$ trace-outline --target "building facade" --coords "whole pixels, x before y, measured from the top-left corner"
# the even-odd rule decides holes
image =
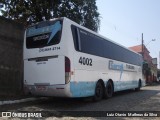
[[[133,46],[128,48],[142,55],[143,57],[143,74],[144,78],[146,81],[146,83],[151,83],[155,81],[157,81],[157,58],[152,58],[150,55],[150,53],[148,49],[147,49],[144,45],[142,50],[142,45],[136,45],[138,46]]]

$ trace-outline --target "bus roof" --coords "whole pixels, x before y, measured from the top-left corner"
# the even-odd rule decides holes
[[[142,55],[132,50],[131,50],[128,48],[118,43],[117,43],[109,38],[103,36],[94,31],[91,30],[75,22],[66,17],[58,17],[60,18],[56,18],[44,21],[35,23],[35,24],[29,26],[29,27],[27,28],[32,27],[41,23],[49,21],[62,20],[66,20],[70,22],[72,24],[79,26],[79,27],[84,29],[102,38],[104,38],[104,39],[109,41],[115,44],[128,50],[135,53],[136,54],[140,55],[141,57]]]

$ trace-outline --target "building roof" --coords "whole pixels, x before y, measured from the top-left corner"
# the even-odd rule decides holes
[[[136,52],[141,53],[142,51],[142,45],[136,45],[138,46],[133,46],[128,48]]]
[[[134,46],[128,48],[136,52],[141,53],[142,53],[142,45],[138,45]],[[144,46],[144,51],[150,53],[146,47],[144,45],[143,48]]]

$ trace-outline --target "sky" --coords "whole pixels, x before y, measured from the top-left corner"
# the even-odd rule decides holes
[[[136,45],[140,45],[142,42],[142,32],[143,34],[144,43],[149,51],[152,58],[158,58],[158,62],[159,61],[160,41],[160,9],[159,4],[160,6],[160,0],[97,0],[97,4],[98,10],[100,14],[100,21],[101,19],[99,34],[100,34],[126,47],[134,46]],[[152,39],[157,39],[153,42]]]

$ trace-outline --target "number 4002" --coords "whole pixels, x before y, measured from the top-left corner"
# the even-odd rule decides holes
[[[82,66],[83,65],[92,66],[92,59],[90,58],[80,57],[79,62]]]

